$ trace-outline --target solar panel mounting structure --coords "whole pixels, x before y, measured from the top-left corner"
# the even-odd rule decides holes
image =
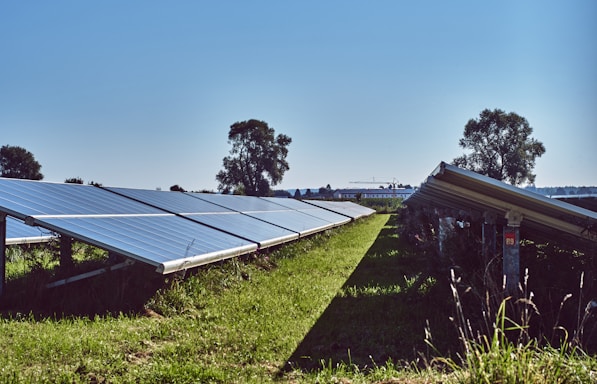
[[[171,273],[215,261],[255,251],[258,247],[256,243],[235,236],[139,202],[93,186],[41,182],[12,179],[0,179],[0,212],[21,220],[29,225],[42,227],[60,234],[62,238],[72,238],[98,247],[123,256],[129,259],[146,263],[156,267],[156,271],[163,274]]]
[[[109,268],[118,268],[129,265],[131,261],[140,261],[155,267],[157,272],[165,274],[240,255],[289,241],[349,222],[351,218],[344,213],[340,205],[331,210],[288,199],[275,199],[240,196],[141,190],[122,188],[100,188],[92,186],[0,178],[0,233],[2,237],[2,274],[0,295],[3,287],[5,268],[6,222],[16,219],[29,225],[32,231],[37,227],[60,235],[61,249],[70,251],[71,240],[81,241],[125,257],[127,261]],[[65,283],[93,275],[100,270],[62,280],[53,285]]]
[[[495,247],[496,224],[503,224],[503,261],[504,275],[508,276],[507,283],[509,293],[515,294],[519,281],[519,227],[524,226],[533,233],[550,240],[557,239],[594,250],[597,243],[597,213],[593,211],[515,187],[500,181],[447,163],[441,162],[415,193],[403,202],[408,205],[437,207],[457,210],[464,209],[475,211],[484,216],[483,232],[484,252]]]

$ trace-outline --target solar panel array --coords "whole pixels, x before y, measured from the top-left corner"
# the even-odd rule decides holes
[[[352,202],[326,201],[328,200],[306,200],[309,204],[345,215],[353,219],[358,219],[373,214],[375,210],[360,205]]]
[[[38,227],[63,235],[154,266],[158,272],[165,274],[236,256],[293,240],[346,223],[355,218],[340,211],[341,204],[330,210],[297,200],[211,194],[145,190],[122,188],[100,188],[92,186],[0,178],[0,212],[20,220],[23,227],[39,232]],[[13,219],[7,225],[7,237],[12,236]],[[23,226],[23,221],[30,226]]]
[[[564,240],[578,246],[586,245],[586,249],[593,249],[597,240],[597,212],[540,195],[444,162],[441,162],[415,193],[405,200],[406,205],[425,206],[473,211],[479,214],[489,213],[494,214],[500,224],[507,224],[506,214],[512,211],[518,212],[522,217],[522,226],[534,235],[538,235],[549,240]]]

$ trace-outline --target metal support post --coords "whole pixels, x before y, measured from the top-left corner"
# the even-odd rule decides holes
[[[484,222],[482,228],[482,243],[483,248],[482,250],[483,260],[486,267],[489,262],[496,254],[496,215],[488,212],[485,212],[483,216],[484,218]]]
[[[454,231],[456,218],[448,216],[447,217],[447,213],[440,212],[438,227],[439,231],[438,232],[439,254],[441,258],[446,258],[445,249],[445,243],[446,241]]]
[[[519,229],[522,219],[522,215],[520,212],[511,210],[507,212],[505,216],[509,223],[503,229],[503,272],[505,279],[505,288],[508,295],[516,296],[518,293],[518,286],[520,282],[520,240]]]
[[[60,271],[67,271],[71,269],[73,265],[72,252],[72,238],[62,235],[60,237]]]

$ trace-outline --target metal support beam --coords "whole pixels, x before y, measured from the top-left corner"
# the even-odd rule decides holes
[[[485,212],[483,216],[484,218],[484,222],[482,228],[482,250],[483,260],[486,267],[489,262],[496,254],[496,215],[492,213]]]
[[[506,213],[505,217],[508,221],[507,225],[503,227],[503,274],[505,278],[505,290],[508,295],[516,296],[518,293],[518,288],[520,281],[520,241],[519,228],[523,218],[522,214],[519,211],[511,210]]]
[[[4,289],[6,278],[6,214],[0,214],[0,298],[4,291]]]
[[[72,243],[73,239],[69,236],[61,235],[60,238],[60,271],[67,271],[71,269],[74,263],[72,257]]]
[[[105,273],[127,267],[133,265],[135,262],[132,260],[128,259],[123,262],[107,267],[102,268],[81,274],[63,279],[47,284],[45,288],[53,288],[59,286],[68,284],[77,281],[92,277]]]

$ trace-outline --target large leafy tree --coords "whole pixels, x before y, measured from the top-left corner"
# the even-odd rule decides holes
[[[231,125],[228,137],[228,143],[232,145],[229,156],[223,159],[223,169],[216,175],[216,179],[219,183],[218,190],[227,193],[232,192],[255,196],[268,196],[271,192],[271,186],[281,183],[284,173],[290,168],[286,159],[288,151],[287,147],[291,142],[291,138],[282,134],[275,135],[274,129],[269,127],[266,122],[252,119],[247,121],[237,122]]]
[[[499,109],[492,110],[486,109],[480,113],[479,119],[472,119],[466,124],[463,137],[459,142],[460,147],[471,150],[470,154],[465,154],[453,160],[454,165],[515,185],[519,185],[527,181],[533,184],[535,176],[532,172],[535,165],[535,160],[545,152],[545,148],[542,143],[531,137],[533,130],[526,119],[513,112],[507,113]]]
[[[40,180],[43,179],[43,174],[40,174],[41,166],[35,159],[32,153],[21,147],[5,145],[0,148],[0,169],[2,177],[22,179]]]

